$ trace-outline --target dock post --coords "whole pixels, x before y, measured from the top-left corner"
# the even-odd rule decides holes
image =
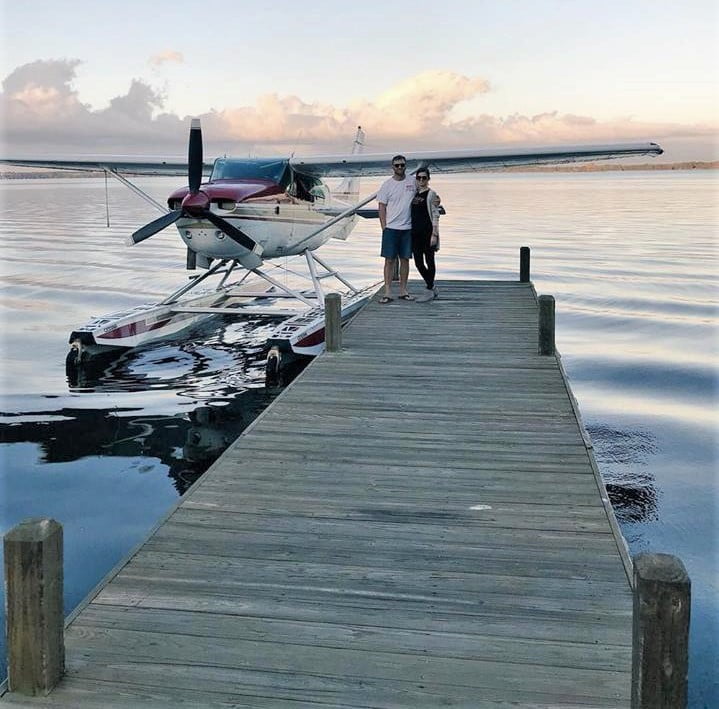
[[[547,295],[539,295],[538,300],[539,311],[538,316],[538,354],[545,356],[550,356],[555,354],[555,300],[553,296]]]
[[[10,691],[30,696],[47,695],[55,687],[64,671],[63,557],[63,529],[59,523],[50,518],[29,518],[14,527],[4,535],[4,558],[6,593],[7,624],[8,686]]]
[[[520,282],[530,282],[530,248],[525,246],[520,248]]]
[[[633,650],[632,673],[632,709],[680,709],[687,706],[688,648],[690,611],[691,581],[681,560],[672,555],[643,553],[634,557]]]
[[[341,348],[341,323],[342,319],[341,310],[341,296],[337,293],[330,293],[325,296],[325,348],[327,352],[338,352]]]

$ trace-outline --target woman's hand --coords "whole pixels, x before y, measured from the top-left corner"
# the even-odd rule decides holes
[[[432,247],[436,247],[438,243],[439,236],[439,232],[433,232],[433,233],[430,240],[430,246]]]

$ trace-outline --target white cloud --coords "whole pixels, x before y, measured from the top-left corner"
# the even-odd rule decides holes
[[[162,51],[157,54],[152,56],[148,61],[148,63],[154,66],[161,66],[161,65],[169,62],[182,64],[184,61],[184,57],[182,53],[174,50],[167,49]]]
[[[345,152],[358,124],[367,131],[370,151],[402,151],[503,144],[541,144],[654,140],[701,146],[707,160],[717,131],[715,126],[641,122],[628,118],[597,122],[593,117],[552,112],[531,116],[513,115],[504,117],[477,115],[459,120],[453,117],[453,109],[464,101],[477,98],[491,89],[488,80],[445,71],[427,71],[409,78],[374,97],[343,106],[305,101],[296,96],[262,95],[253,106],[230,107],[201,114],[206,142],[206,154],[230,153]],[[126,94],[113,98],[107,108],[96,110],[81,102],[73,86],[78,59],[37,61],[18,68],[4,79],[0,105],[5,118],[6,152],[11,155],[87,153],[113,152],[125,154],[180,155],[185,151],[188,118],[161,111],[165,102],[162,93],[140,79],[133,80]],[[691,159],[682,155],[670,155],[675,160]]]

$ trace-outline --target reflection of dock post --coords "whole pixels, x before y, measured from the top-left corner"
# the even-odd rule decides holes
[[[538,354],[545,356],[550,356],[555,354],[555,300],[553,296],[547,295],[540,295],[538,298],[539,314],[538,321]]]
[[[686,707],[687,702],[688,650],[691,582],[682,561],[673,555],[643,553],[634,558],[633,660],[632,665],[632,709],[677,709]]]
[[[530,282],[530,248],[525,246],[520,248],[520,282]]]
[[[31,518],[15,526],[4,537],[4,557],[6,586],[8,683],[10,691],[32,696],[46,695],[55,687],[64,671],[63,563],[63,529],[59,523],[49,518]]]
[[[330,293],[325,296],[325,348],[327,352],[338,352],[341,348],[341,322],[342,318],[341,311],[341,296],[337,293]]]

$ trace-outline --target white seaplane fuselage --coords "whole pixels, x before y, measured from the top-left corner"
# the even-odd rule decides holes
[[[272,199],[258,198],[238,203],[228,210],[212,202],[210,209],[250,237],[262,247],[262,259],[269,259],[300,254],[306,250],[316,250],[331,238],[346,240],[354,227],[358,218],[354,216],[344,219],[308,240],[307,237],[320,228],[329,219],[323,210],[328,208],[343,209],[350,205],[332,201],[328,191],[328,199],[317,200],[313,203],[279,197]],[[212,259],[236,259],[243,265],[243,258],[249,254],[248,250],[228,237],[208,221],[182,218],[176,224],[179,233],[186,246],[197,253]]]
[[[339,221],[314,235],[328,220],[328,215],[336,214],[358,203],[358,180],[340,186],[347,201],[339,201],[321,179],[299,173],[289,166],[289,160],[219,158],[214,164],[210,180],[200,185],[199,190],[207,201],[207,208],[242,232],[260,246],[262,260],[295,255],[316,249],[332,238],[347,239],[357,220],[353,215]],[[194,217],[191,210],[175,223],[181,237],[189,249],[208,259],[236,260],[246,268],[257,267],[257,253],[250,257],[250,251],[202,216]],[[169,195],[168,204],[171,210],[180,209],[189,192],[189,188],[181,188]],[[351,184],[352,192],[348,194],[347,187]]]

